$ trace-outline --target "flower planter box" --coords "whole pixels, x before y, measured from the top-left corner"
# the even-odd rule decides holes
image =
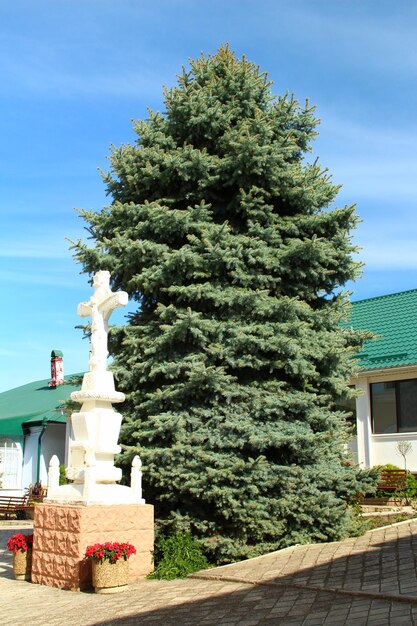
[[[122,558],[112,563],[107,560],[100,561],[96,559],[92,559],[92,581],[96,593],[107,594],[121,592],[126,589],[129,581],[129,561]]]
[[[14,575],[16,580],[22,580],[31,581],[32,555],[32,548],[25,551],[21,551],[13,552],[13,569]]]
[[[25,580],[30,581],[31,579],[33,546],[33,534],[25,535],[21,533],[16,533],[8,539],[6,546],[8,550],[13,551],[13,571],[16,580]]]

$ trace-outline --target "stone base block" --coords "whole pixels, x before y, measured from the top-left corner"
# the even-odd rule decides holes
[[[32,582],[65,589],[78,590],[91,588],[92,584],[91,560],[84,557],[87,546],[97,543],[112,542],[128,542],[135,546],[137,554],[130,557],[129,562],[130,581],[135,580],[151,572],[153,568],[152,556],[154,543],[154,506],[145,504],[96,505],[84,506],[55,504],[46,502],[35,506],[33,555],[32,568]]]

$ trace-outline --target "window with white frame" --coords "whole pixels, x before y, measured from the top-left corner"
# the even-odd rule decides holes
[[[20,449],[16,442],[8,438],[0,438],[0,488],[5,489],[10,489],[19,488],[19,474],[21,459]]]
[[[407,432],[417,432],[417,379],[409,379],[404,380],[373,383],[370,385],[371,391],[371,401],[372,427],[373,433],[378,434],[398,433]]]

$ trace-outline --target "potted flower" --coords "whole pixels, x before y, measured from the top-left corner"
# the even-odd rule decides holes
[[[27,535],[23,535],[21,532],[11,536],[7,542],[7,549],[13,552],[13,567],[14,575],[16,580],[24,580],[31,581],[32,552],[33,540],[33,534]]]
[[[110,542],[98,543],[87,547],[85,556],[92,559],[92,581],[96,593],[115,593],[123,590],[127,588],[129,577],[129,567],[128,560],[132,554],[136,554],[136,550],[134,546],[128,543]]]

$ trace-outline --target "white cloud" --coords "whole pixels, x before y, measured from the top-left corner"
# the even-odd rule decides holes
[[[335,183],[343,185],[342,195],[348,194],[354,202],[362,198],[369,200],[370,198],[394,201],[402,201],[406,199],[417,203],[417,186],[415,182],[415,174],[417,170],[417,156],[415,148],[415,137],[417,128],[405,131],[403,127],[385,126],[383,128],[366,124],[362,124],[348,118],[341,118],[329,109],[321,112],[324,121],[320,128],[320,135],[314,146],[314,152],[318,154],[322,165],[328,167]]]
[[[393,240],[388,239],[384,241],[376,241],[372,243],[366,242],[360,255],[360,259],[365,263],[367,268],[371,270],[380,269],[392,270],[397,269],[417,269],[417,249],[415,245],[415,241]]]
[[[36,223],[31,217],[21,216],[0,234],[0,259],[45,259],[68,260],[72,258],[71,245],[70,241],[76,241],[80,238],[86,239],[86,233],[81,222],[78,228],[75,224],[76,213],[67,215],[64,220],[55,224],[44,215]]]
[[[86,41],[77,41],[66,36],[64,41],[54,37],[43,40],[35,37],[21,36],[16,34],[10,35],[3,33],[0,39],[0,69],[3,79],[3,90],[6,86],[8,91],[19,90],[35,93],[44,93],[58,97],[91,96],[106,96],[151,97],[161,93],[161,85],[165,79],[161,62],[156,67],[148,50],[144,55],[136,53],[133,58],[129,58],[128,51],[122,45],[113,49],[107,48],[104,41],[93,44],[88,41],[90,54],[86,58],[84,54]]]
[[[417,50],[415,43],[417,33],[416,24],[416,7],[407,3],[407,8],[401,7],[401,3],[392,3],[391,7],[378,9],[378,3],[374,3],[371,11],[372,3],[356,2],[352,0],[348,3],[337,3],[321,2],[285,3],[285,27],[290,30],[291,38],[300,40],[304,46],[308,42],[315,47],[315,54],[319,54],[321,49],[327,56],[332,49],[332,58],[329,62],[339,61],[342,67],[359,67],[361,71],[366,68],[383,72],[392,71],[396,76],[417,71]],[[274,3],[273,12],[282,15],[282,5]],[[270,24],[276,28],[276,20],[271,19]]]
[[[402,211],[400,204],[405,201],[412,202],[417,206],[417,188],[414,177],[417,170],[417,159],[403,162],[393,162],[388,159],[379,159],[358,158],[353,157],[340,160],[333,160],[330,168],[335,182],[343,185],[342,196],[348,195],[353,201],[358,202],[373,200],[385,203],[389,201],[393,209]]]
[[[355,236],[355,241],[362,249],[359,254],[359,259],[365,263],[369,270],[384,269],[388,270],[401,269],[417,269],[417,223],[415,219],[403,219],[399,212],[393,211],[389,217],[385,217],[383,221],[378,219],[378,213],[370,219],[366,219],[360,224]]]
[[[0,242],[0,257],[13,259],[14,258],[51,259],[61,259],[70,257],[71,255],[64,239],[62,239],[62,243],[57,242],[51,243],[44,241],[30,242],[27,238],[21,239],[17,236],[13,241],[8,240]]]
[[[364,152],[368,152],[383,146],[387,150],[394,148],[399,149],[404,149],[410,152],[415,149],[415,129],[408,127],[406,132],[403,127],[396,127],[387,123],[383,128],[373,126],[369,123],[364,124],[348,118],[337,115],[330,107],[319,106],[319,115],[323,120],[320,126],[321,134],[342,140],[356,145],[361,148]]]
[[[64,271],[57,273],[50,271],[32,271],[26,267],[22,269],[0,269],[0,280],[3,285],[10,284],[27,284],[36,285],[46,287],[58,287],[79,289],[82,282],[79,277],[78,272],[78,268],[74,266],[73,272],[64,273]],[[87,282],[87,277],[85,277],[83,282]]]

